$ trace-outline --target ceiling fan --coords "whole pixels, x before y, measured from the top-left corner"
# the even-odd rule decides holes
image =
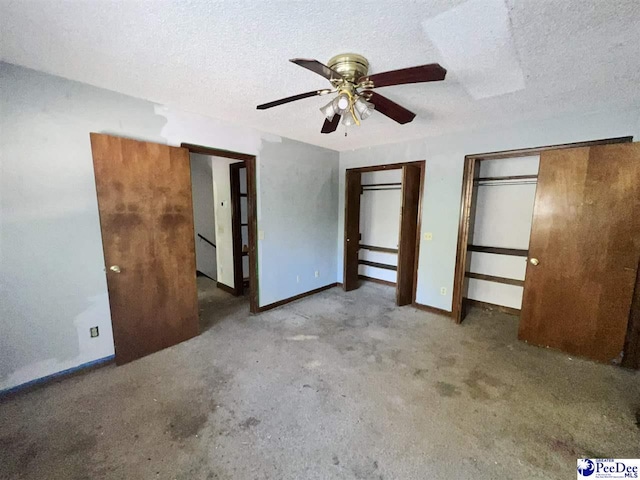
[[[375,88],[412,83],[443,81],[446,75],[446,69],[436,63],[368,75],[369,61],[359,54],[347,53],[334,56],[326,66],[317,60],[296,58],[289,60],[324,77],[331,82],[333,89],[322,89],[296,95],[256,106],[258,110],[262,110],[310,97],[338,93],[332,101],[320,109],[326,118],[321,130],[325,134],[335,132],[341,119],[344,126],[360,125],[360,121],[369,117],[374,109],[401,124],[409,123],[416,117],[414,113],[374,91]]]

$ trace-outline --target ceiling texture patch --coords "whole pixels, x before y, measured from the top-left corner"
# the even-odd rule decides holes
[[[513,38],[508,8],[503,0],[470,0],[423,22],[423,30],[442,56],[443,64],[474,99],[490,98],[525,89],[524,76]]]
[[[237,126],[341,151],[489,128],[509,128],[513,124],[614,110],[640,109],[640,27],[640,0],[505,0],[508,7],[501,1],[461,0],[368,0],[364,2],[279,1],[143,0],[116,1],[0,0],[0,60],[171,107],[174,116],[178,110],[208,117],[211,124],[228,127],[238,141],[243,142]],[[356,52],[370,60],[368,75],[436,62],[449,71],[445,81],[381,87],[376,92],[417,115],[410,123],[400,124],[376,111],[360,127],[340,124],[335,135],[322,135],[320,111],[330,98],[316,96],[267,110],[256,110],[256,104],[296,93],[325,89],[330,85],[315,73],[286,61],[295,58],[314,58],[325,64],[339,52]],[[198,136],[181,130],[180,135],[202,143],[208,138],[200,129]],[[253,131],[245,135],[253,140],[259,135]],[[0,62],[0,78],[7,67]]]

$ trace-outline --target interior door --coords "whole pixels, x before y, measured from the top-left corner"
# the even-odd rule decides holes
[[[619,362],[623,351],[640,252],[640,143],[608,145],[543,152],[541,156],[532,227],[519,333],[519,339],[538,345],[547,346],[603,362]]]
[[[345,229],[344,262],[343,287],[346,292],[358,288],[358,256],[360,237],[360,197],[362,188],[361,185],[361,173],[357,171],[351,171],[347,170],[345,180]]]
[[[199,334],[193,218],[189,155],[186,149],[91,133],[91,139],[114,340],[116,363],[123,364],[186,340]]]
[[[421,167],[406,164],[402,169],[402,197],[400,221],[400,233],[398,258],[396,294],[396,302],[398,306],[412,304],[415,288],[415,272],[417,256],[416,247],[421,178]]]

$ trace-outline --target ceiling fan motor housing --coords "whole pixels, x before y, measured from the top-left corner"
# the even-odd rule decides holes
[[[367,59],[359,54],[351,53],[345,53],[334,56],[328,61],[328,66],[343,76],[347,80],[355,84],[361,77],[365,77],[368,73],[369,63]]]

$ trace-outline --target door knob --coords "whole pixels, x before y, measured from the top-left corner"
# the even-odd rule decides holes
[[[539,264],[539,260],[536,258],[532,258],[528,261],[533,265],[536,266]]]
[[[110,265],[110,270],[116,273],[120,273],[121,271],[120,267],[117,265],[112,265],[111,267]]]

